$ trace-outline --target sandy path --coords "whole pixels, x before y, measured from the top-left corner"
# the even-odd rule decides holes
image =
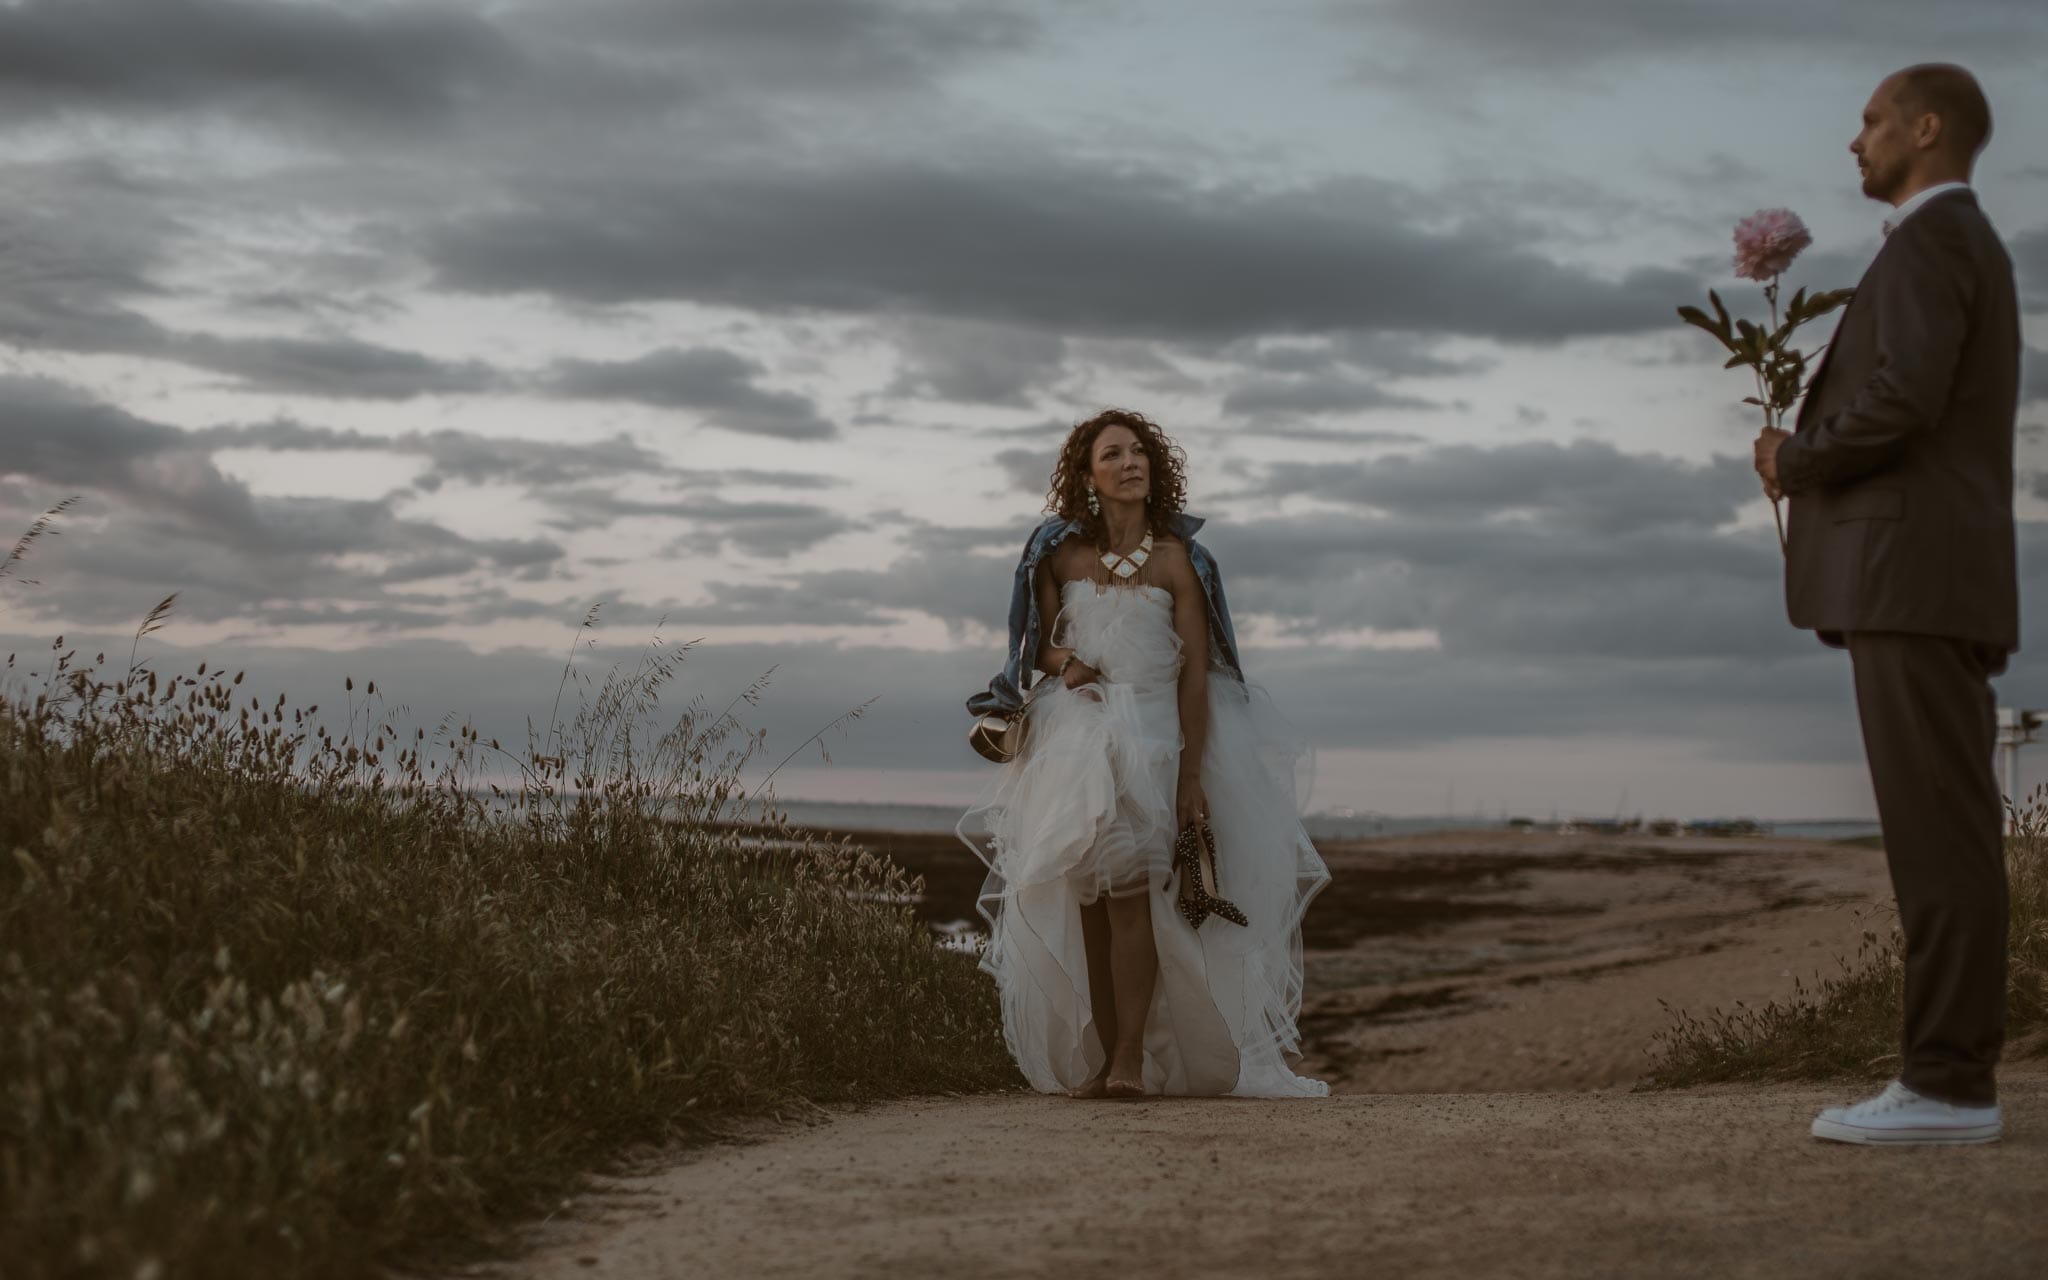
[[[520,1277],[1058,1276],[1065,1280],[1115,1276],[1664,1277],[2015,1277],[2040,1275],[2048,1252],[2048,1074],[2008,1077],[2008,1141],[1996,1147],[1885,1152],[1816,1143],[1803,1133],[1810,1114],[1839,1091],[1796,1086],[1652,1094],[1340,1096],[1320,1103],[1170,1102],[1089,1105],[1027,1095],[894,1104],[851,1114],[763,1144],[714,1149],[657,1176],[624,1182],[609,1203],[585,1202],[608,1219],[555,1227],[556,1238],[511,1273]]]
[[[1308,923],[1307,1068],[1332,1080],[1340,1095],[1324,1102],[1165,1101],[1086,1104],[1022,1095],[896,1103],[688,1156],[666,1171],[613,1184],[543,1227],[536,1251],[505,1274],[517,1277],[992,1276],[1433,1276],[2008,1277],[2048,1274],[2048,1073],[2037,1066],[2007,1074],[2008,1141],[1990,1149],[1876,1152],[1817,1143],[1805,1135],[1812,1112],[1857,1090],[1787,1085],[1630,1094],[1669,1002],[1694,1009],[1781,997],[1850,954],[1886,895],[1882,856],[1867,850],[1785,841],[1655,841],[1465,833],[1359,843],[1326,851],[1338,878]],[[973,873],[936,860],[931,868],[972,888]]]
[[[1339,885],[1382,877],[1392,867],[1446,872],[1494,858],[1495,874],[1428,880],[1417,886],[1420,910],[1465,917],[1419,929],[1381,928],[1309,951],[1303,1030],[1311,1051],[1306,1069],[1350,1093],[1586,1090],[1631,1085],[1646,1072],[1655,1035],[1672,1022],[1660,1000],[1698,1014],[1742,1002],[1756,1007],[1840,971],[1839,957],[1855,957],[1865,929],[1889,931],[1892,915],[1881,853],[1804,842],[1675,840],[1619,843],[1558,840],[1551,849],[1529,847],[1544,837],[1510,839],[1493,848],[1468,835],[1432,859],[1432,837],[1336,850],[1329,855]],[[1399,900],[1377,905],[1382,914],[1399,912]]]

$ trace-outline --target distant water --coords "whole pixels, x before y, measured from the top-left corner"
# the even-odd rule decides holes
[[[924,805],[791,801],[781,802],[791,820],[800,826],[845,831],[949,832],[954,829],[963,807]],[[1397,817],[1388,815],[1326,812],[1306,815],[1304,825],[1314,840],[1337,841],[1378,836],[1417,834],[1446,830],[1505,830],[1504,821],[1476,816]],[[1878,824],[1873,821],[1833,820],[1804,820],[1761,824],[1779,836],[1818,839],[1844,839],[1878,834]]]

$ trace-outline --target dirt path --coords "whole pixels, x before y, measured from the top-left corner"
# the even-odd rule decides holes
[[[1369,842],[1328,851],[1335,879],[1307,927],[1307,991],[1302,1020],[1310,1071],[1347,1093],[1586,1090],[1632,1085],[1648,1068],[1655,1035],[1672,1022],[1661,1001],[1696,1012],[1785,998],[1856,956],[1866,928],[1890,932],[1889,888],[1881,852],[1868,849],[1773,840],[1615,840],[1469,833]]]
[[[1820,1144],[1805,1136],[1813,1112],[1856,1088],[1779,1086],[1632,1094],[1668,1002],[1695,1010],[1784,997],[1855,950],[1865,927],[1885,928],[1883,856],[1867,849],[1781,841],[1650,840],[1464,833],[1362,842],[1325,851],[1337,877],[1305,925],[1308,989],[1302,1023],[1310,1071],[1331,1080],[1339,1095],[1323,1102],[1165,1101],[1087,1104],[1019,1095],[895,1104],[842,1114],[815,1126],[694,1154],[661,1174],[619,1182],[546,1225],[535,1253],[505,1274],[525,1280],[580,1277],[1103,1276],[1674,1277],[2032,1277],[2048,1270],[2048,1071],[2008,1073],[2008,1141],[1995,1148],[1878,1152]],[[927,870],[955,896],[979,881],[934,841]]]
[[[1030,1095],[879,1106],[761,1144],[718,1148],[583,1207],[605,1216],[555,1228],[555,1239],[510,1274],[525,1278],[1059,1276],[1457,1277],[2037,1277],[2048,1254],[2048,1076],[2037,1072],[2008,1078],[2009,1139],[1997,1147],[1885,1152],[1818,1144],[1803,1133],[1812,1112],[1840,1091],[1798,1086],[1668,1093],[1349,1096],[1318,1102],[1167,1102],[1086,1105]]]

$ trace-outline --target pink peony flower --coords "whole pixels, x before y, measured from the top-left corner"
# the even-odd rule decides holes
[[[1802,251],[1812,243],[1812,235],[1797,214],[1788,209],[1780,208],[1760,211],[1740,221],[1734,229],[1734,270],[1739,277],[1764,282],[1782,274]]]

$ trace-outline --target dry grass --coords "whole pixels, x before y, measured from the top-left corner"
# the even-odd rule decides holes
[[[240,674],[127,672],[54,649],[37,684],[10,657],[0,712],[0,1125],[0,1257],[13,1280],[76,1275],[357,1276],[383,1265],[473,1252],[626,1150],[712,1133],[723,1117],[800,1110],[805,1104],[1012,1084],[992,992],[968,959],[940,951],[899,903],[908,886],[890,868],[795,834],[766,850],[712,825],[742,805],[738,768],[759,745],[732,714],[695,703],[660,733],[652,715],[684,652],[655,646],[640,665],[597,680],[581,714],[514,755],[462,725],[405,731],[385,719],[373,685],[354,691],[341,735],[319,728],[315,711],[249,695]]]
[[[1657,1060],[1646,1083],[1650,1087],[1677,1087],[1729,1081],[1862,1079],[1877,1081],[1895,1076],[1900,1066],[1899,1027],[1903,990],[1902,941],[1893,923],[1866,930],[1857,959],[1840,961],[1841,972],[1810,989],[1796,983],[1794,997],[1755,1009],[1738,1003],[1731,1011],[1712,1009],[1703,1018],[1671,1008],[1673,1024],[1657,1036]],[[2008,1000],[2008,1058],[2048,1053],[2048,793],[2037,792],[2029,808],[2015,815],[2016,832],[2007,842],[2011,900]]]

